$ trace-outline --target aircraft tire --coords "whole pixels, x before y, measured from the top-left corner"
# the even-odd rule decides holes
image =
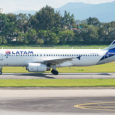
[[[51,69],[53,70],[50,72],[55,75],[58,75],[60,73],[56,70]]]
[[[0,72],[0,75],[2,75],[2,72]]]

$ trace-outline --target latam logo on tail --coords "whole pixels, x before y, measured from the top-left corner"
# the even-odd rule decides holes
[[[8,55],[12,54],[13,55],[33,55],[35,53],[32,51],[6,51],[5,53]]]

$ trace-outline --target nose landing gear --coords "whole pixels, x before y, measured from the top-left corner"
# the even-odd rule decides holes
[[[2,75],[2,72],[0,72],[0,75]]]
[[[0,75],[2,75],[2,67],[0,67]]]

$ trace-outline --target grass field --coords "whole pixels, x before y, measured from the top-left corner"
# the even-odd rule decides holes
[[[18,80],[14,79],[8,79],[10,80],[6,79],[7,80],[0,79],[0,87],[106,87],[104,86],[109,87],[114,87],[115,85],[115,79],[28,79],[30,80],[24,79],[26,80],[22,79]],[[68,72],[66,73],[71,72],[69,73],[74,72],[80,72],[78,73],[83,72],[81,73],[86,72],[86,73],[89,72],[104,72],[102,73],[111,72],[115,72],[115,62],[107,64],[104,65],[100,65],[87,67],[69,67],[57,69],[60,71],[58,72]],[[27,73],[27,72],[24,67],[4,67],[3,70],[3,72],[14,73]]]
[[[115,72],[115,62],[114,62],[112,63],[111,63],[100,65],[85,67],[68,67],[58,68],[58,71],[61,73],[107,73],[105,72],[111,73]],[[26,67],[4,67],[3,69],[3,73],[28,73],[28,71],[24,68]]]
[[[12,46],[10,45],[8,46],[3,45],[1,46],[0,47],[1,50],[2,48],[5,49],[102,49],[106,47],[108,47],[108,45],[64,45],[62,46],[63,45],[51,46],[45,46],[41,47],[38,45],[26,45],[20,46],[22,45],[18,46],[20,45],[16,46]]]
[[[104,86],[109,87],[114,87],[115,85],[115,79],[43,79],[45,80],[39,79],[40,80],[36,79],[37,80],[33,79],[27,80],[28,79],[22,80],[23,79],[18,80],[12,79],[13,80],[9,79],[11,80],[0,80],[0,87],[106,87]]]

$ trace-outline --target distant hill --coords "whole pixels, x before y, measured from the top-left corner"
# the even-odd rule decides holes
[[[69,3],[57,9],[59,11],[61,11],[59,12],[63,15],[65,10],[71,13],[71,14],[75,14],[74,15],[77,20],[84,20],[90,17],[96,17],[102,22],[106,22],[115,21],[115,2],[111,2],[109,3],[97,4],[93,4],[77,3]]]

